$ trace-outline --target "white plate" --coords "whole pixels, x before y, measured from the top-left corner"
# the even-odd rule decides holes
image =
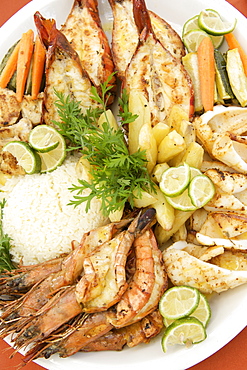
[[[181,347],[170,347],[168,353],[164,354],[161,349],[160,338],[157,338],[147,345],[141,345],[131,349],[126,349],[120,352],[85,353],[79,353],[67,359],[61,359],[55,356],[48,360],[41,359],[35,362],[50,370],[66,370],[70,369],[77,370],[85,369],[90,370],[101,370],[122,369],[135,370],[139,369],[146,370],[154,369],[183,370],[196,364],[208,357],[220,349],[239,333],[247,325],[247,284],[216,296],[211,300],[212,316],[207,332],[208,336],[205,341],[189,348]],[[235,33],[242,45],[247,45],[247,19],[228,3],[222,0],[146,0],[147,6],[166,20],[180,33],[183,23],[189,18],[197,14],[203,9],[212,8],[224,15],[239,18]],[[44,17],[52,17],[56,19],[59,26],[64,21],[71,8],[73,0],[33,0],[10,19],[0,30],[0,60],[9,48],[28,28],[34,28],[33,15],[38,9]],[[107,0],[99,0],[103,23],[111,17],[111,12]]]

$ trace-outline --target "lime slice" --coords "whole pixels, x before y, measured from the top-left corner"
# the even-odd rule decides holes
[[[64,139],[62,135],[59,140],[59,142],[58,146],[54,149],[49,151],[50,152],[39,153],[41,160],[41,173],[48,172],[50,172],[54,170],[63,163],[64,160],[66,156],[66,144]]]
[[[197,319],[193,317],[188,317],[180,319],[175,321],[166,329],[162,338],[162,349],[166,353],[168,345],[173,345],[177,344],[190,346],[189,345],[198,343],[206,339],[207,336],[205,328],[201,322]]]
[[[190,167],[190,176],[191,180],[196,176],[200,175],[204,175],[203,174],[198,168],[194,167]]]
[[[31,149],[31,148],[26,142],[16,141],[11,141],[4,146],[2,150],[10,153],[16,158],[18,165],[19,165],[24,169],[27,174],[32,174],[40,172],[41,165],[41,161],[39,155]]]
[[[163,323],[166,328],[172,324],[175,320],[164,318],[163,319]]]
[[[195,16],[189,19],[184,23],[182,31],[182,37],[190,31],[193,30],[199,29],[198,21],[198,17],[200,16],[196,15]]]
[[[198,290],[194,288],[187,286],[176,286],[167,290],[163,295],[160,300],[159,305],[159,310],[162,316],[168,319],[176,320],[176,319],[188,316],[196,309],[199,303],[200,296]]]
[[[46,124],[42,125],[39,125],[32,129],[29,136],[29,144],[37,151],[42,153],[51,151],[52,150],[56,148],[61,140],[61,135],[56,129],[51,126],[45,125]]]
[[[212,199],[215,193],[215,189],[214,185],[210,179],[207,176],[203,175],[198,175],[193,178],[190,183],[188,189],[188,194],[190,198],[192,203],[195,207],[200,208],[202,207]]]
[[[200,296],[199,304],[198,305],[196,309],[191,315],[192,316],[198,319],[204,326],[205,327],[207,326],[209,321],[211,317],[211,309],[207,299],[203,294],[199,292]]]
[[[212,35],[219,36],[220,36],[233,32],[236,26],[237,21],[236,17],[232,22],[224,21],[223,21],[220,15],[217,11],[211,9],[207,9],[202,11],[199,15],[198,22],[200,28],[208,33]]]
[[[199,15],[197,15],[187,20],[189,21],[186,21],[183,27],[182,33],[182,37],[183,39],[185,34],[186,35],[189,31],[196,30],[200,29],[198,21]],[[214,46],[214,48],[218,49],[222,44],[224,40],[224,37],[222,36],[214,36],[210,35],[211,38]]]
[[[192,316],[198,319],[204,326],[206,328],[211,317],[211,309],[207,299],[199,290],[200,300],[199,298],[199,303],[196,309],[192,313],[190,316]],[[175,320],[171,319],[168,319],[164,317],[163,320],[164,326],[167,327],[172,324]]]
[[[186,33],[182,38],[182,40],[188,52],[196,52],[201,42],[205,37],[209,37],[209,35],[204,31],[200,29],[195,29]]]
[[[164,171],[162,175],[161,180],[159,185],[162,192],[167,196],[172,197],[180,195],[184,190],[188,187],[190,179],[190,168],[185,162],[184,165],[183,165],[176,167],[171,167]]]
[[[203,30],[198,28],[199,29],[194,29],[187,32],[182,38],[184,44],[188,52],[196,52],[201,41],[206,37],[210,37],[213,43],[214,47],[215,48],[219,48],[222,44],[224,40],[224,36],[212,36]]]
[[[188,187],[181,195],[174,197],[166,197],[167,202],[174,208],[183,211],[193,211],[197,209],[197,208],[198,207],[194,206],[188,193]]]

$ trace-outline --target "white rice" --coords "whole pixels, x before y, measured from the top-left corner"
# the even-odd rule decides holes
[[[100,203],[97,199],[92,202],[88,213],[85,212],[86,202],[76,207],[67,204],[70,202],[74,195],[67,189],[74,184],[78,184],[76,171],[75,169],[78,158],[71,156],[65,160],[64,164],[51,173],[41,174],[27,175],[23,177],[13,177],[7,180],[0,197],[7,200],[4,210],[3,219],[3,231],[12,239],[11,244],[11,253],[15,262],[26,265],[39,263],[70,251],[72,240],[80,241],[83,233],[107,222],[100,211]]]

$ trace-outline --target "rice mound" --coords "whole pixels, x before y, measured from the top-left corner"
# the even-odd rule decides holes
[[[30,175],[14,177],[8,179],[1,193],[1,198],[7,201],[3,210],[3,230],[11,239],[11,253],[13,257],[13,261],[25,265],[36,264],[56,257],[61,254],[71,251],[71,241],[74,240],[80,241],[84,233],[96,227],[107,223],[108,220],[104,217],[100,211],[101,204],[99,200],[92,200],[90,210],[86,213],[85,209],[86,205],[85,203],[75,207],[67,204],[73,197],[73,193],[67,189],[74,184],[78,184],[76,169],[76,164],[79,158],[75,156],[70,156],[65,160],[63,164],[51,173]]]

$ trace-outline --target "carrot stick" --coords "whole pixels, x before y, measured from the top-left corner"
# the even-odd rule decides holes
[[[39,93],[43,74],[44,68],[45,63],[46,51],[40,40],[39,36],[37,36],[35,41],[34,52],[33,66],[32,75],[32,91],[31,96],[32,94],[32,99],[36,99]]]
[[[2,71],[0,78],[0,86],[1,88],[5,88],[8,84],[15,71],[17,67],[18,54],[19,52],[20,43],[18,42],[11,54],[3,70]]]
[[[225,35],[225,38],[227,42],[229,49],[233,49],[237,48],[239,52],[243,65],[246,77],[247,75],[247,55],[240,44],[236,38],[233,33],[230,33]]]
[[[17,68],[16,90],[16,97],[18,102],[21,102],[24,94],[25,86],[28,75],[29,70],[33,52],[33,32],[31,29],[22,35],[22,37],[20,41],[20,47],[18,55]]]
[[[201,95],[202,103],[205,111],[213,110],[214,102],[215,77],[214,47],[210,37],[205,37],[201,42],[199,46],[197,52],[198,58],[199,80],[200,78]]]

